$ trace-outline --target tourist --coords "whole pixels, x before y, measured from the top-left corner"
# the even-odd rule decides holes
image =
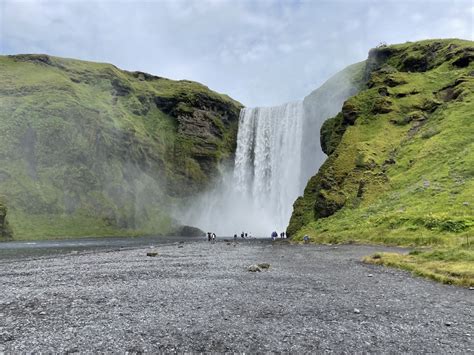
[[[237,234],[234,234],[234,241],[238,240],[237,239]]]
[[[248,235],[249,234],[245,233],[245,239],[247,239]]]
[[[277,238],[278,234],[276,231],[273,231],[271,235],[272,241],[273,241]]]
[[[244,239],[245,239],[244,232],[241,233],[241,238]]]
[[[212,241],[211,240],[211,232],[207,232],[208,242]]]
[[[212,243],[213,245],[216,241],[216,234],[214,233],[212,233]]]
[[[303,239],[305,244],[308,244],[309,242],[309,236],[307,235],[305,235]]]

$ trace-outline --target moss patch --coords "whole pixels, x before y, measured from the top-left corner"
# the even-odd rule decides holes
[[[382,265],[400,268],[410,271],[415,275],[429,278],[442,283],[468,287],[474,286],[474,247],[466,245],[462,248],[452,249],[443,249],[432,251],[413,251],[407,255],[395,253],[378,253],[364,258],[364,262],[377,265]]]

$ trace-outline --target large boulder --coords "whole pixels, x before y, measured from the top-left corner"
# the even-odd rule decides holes
[[[12,238],[12,232],[7,220],[7,208],[0,200],[0,241],[3,240],[7,240]]]
[[[175,229],[171,234],[174,236],[195,237],[200,237],[205,236],[205,232],[196,227],[184,225],[185,226],[180,226]]]

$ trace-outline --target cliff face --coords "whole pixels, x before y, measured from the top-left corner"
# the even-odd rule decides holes
[[[174,81],[139,72],[129,72],[118,69],[113,65],[58,58],[45,55],[18,55],[0,57],[0,190],[9,208],[10,224],[16,235],[22,237],[125,234],[166,232],[173,228],[173,222],[169,217],[169,208],[182,198],[191,196],[205,188],[217,173],[218,164],[232,158],[235,147],[239,112],[241,104],[198,83],[187,81]]]
[[[366,88],[344,102],[341,112],[325,122],[321,129],[321,147],[328,157],[315,176],[309,180],[303,196],[296,201],[288,232],[298,238],[305,234],[324,240],[368,240],[391,243],[423,244],[450,233],[461,237],[472,230],[474,218],[473,208],[474,184],[473,122],[474,102],[474,42],[458,40],[432,40],[377,48],[370,51],[365,70]]]
[[[302,187],[321,165],[324,161],[326,156],[321,148],[320,140],[314,133],[319,132],[322,125],[327,119],[337,114],[340,110],[345,100],[359,91],[364,84],[364,78],[365,62],[361,62],[352,65],[339,72],[326,81],[323,85],[306,96],[303,101],[304,113],[305,117],[303,131],[302,154],[302,161],[306,163],[302,168]]]

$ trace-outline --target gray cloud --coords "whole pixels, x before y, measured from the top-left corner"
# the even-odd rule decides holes
[[[369,49],[381,42],[396,43],[421,39],[455,37],[473,40],[474,5],[471,0],[431,1],[358,1],[232,0],[84,1],[24,1],[0,0],[0,54],[27,53],[42,53],[112,63],[127,70],[139,70],[176,79],[187,79],[199,81],[220,92],[226,93],[249,106],[278,104],[303,97],[333,74],[347,65],[365,59]]]

